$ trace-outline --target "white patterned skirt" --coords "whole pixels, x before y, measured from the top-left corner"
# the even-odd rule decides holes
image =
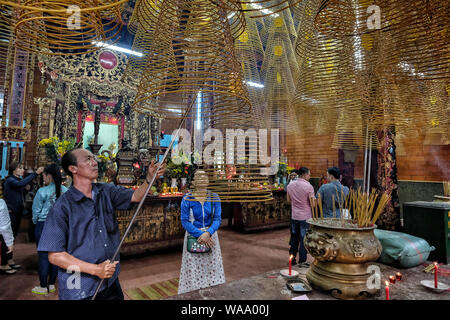
[[[178,291],[178,294],[180,294],[196,290],[225,283],[225,277],[219,240],[218,236],[218,232],[215,232],[212,237],[215,244],[209,253],[191,253],[187,251],[187,237],[188,233],[186,232],[184,239],[181,270],[180,275]]]

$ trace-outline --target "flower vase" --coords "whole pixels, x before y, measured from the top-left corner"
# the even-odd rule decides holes
[[[176,178],[172,178],[172,181],[170,191],[172,193],[176,193],[178,190],[177,184],[177,180]]]

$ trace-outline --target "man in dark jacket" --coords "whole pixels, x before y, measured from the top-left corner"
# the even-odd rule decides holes
[[[7,205],[10,215],[11,225],[15,239],[20,229],[20,224],[24,207],[23,190],[27,184],[29,184],[35,177],[43,172],[44,168],[42,167],[38,168],[35,172],[22,179],[24,172],[24,167],[22,163],[14,162],[9,165],[9,174],[4,185],[4,199]],[[12,256],[12,252],[7,254],[7,248],[3,241],[1,247],[1,265],[4,266],[8,265],[14,269],[19,269],[21,266],[15,263]]]

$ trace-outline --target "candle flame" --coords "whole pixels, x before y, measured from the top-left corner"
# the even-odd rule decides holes
[[[294,257],[294,255],[290,255],[290,259],[288,260],[292,260]]]
[[[385,281],[386,286],[388,287],[389,285],[389,281]]]

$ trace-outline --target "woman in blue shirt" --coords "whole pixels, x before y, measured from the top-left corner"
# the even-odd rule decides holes
[[[48,213],[55,202],[61,194],[67,191],[66,187],[62,185],[61,171],[58,165],[53,164],[46,167],[43,172],[44,184],[45,186],[39,189],[33,201],[32,212],[33,212],[32,217],[33,223],[36,224],[35,233],[36,241],[36,245],[38,245],[47,216]],[[58,269],[58,267],[49,263],[47,252],[42,252],[38,251],[39,259],[39,267],[38,267],[40,282],[40,286],[33,287],[32,292],[36,294],[47,294],[55,291],[55,285]]]
[[[193,192],[185,195],[181,203],[181,222],[183,227],[186,231],[184,242],[178,292],[180,294],[220,284],[225,283],[225,278],[219,240],[217,232],[221,224],[221,205],[219,196],[207,190],[209,182],[207,174],[201,170],[197,170],[194,174],[193,184],[194,188]],[[212,249],[206,253],[192,253],[187,251],[187,239],[188,233],[197,238],[198,243],[206,245]]]

